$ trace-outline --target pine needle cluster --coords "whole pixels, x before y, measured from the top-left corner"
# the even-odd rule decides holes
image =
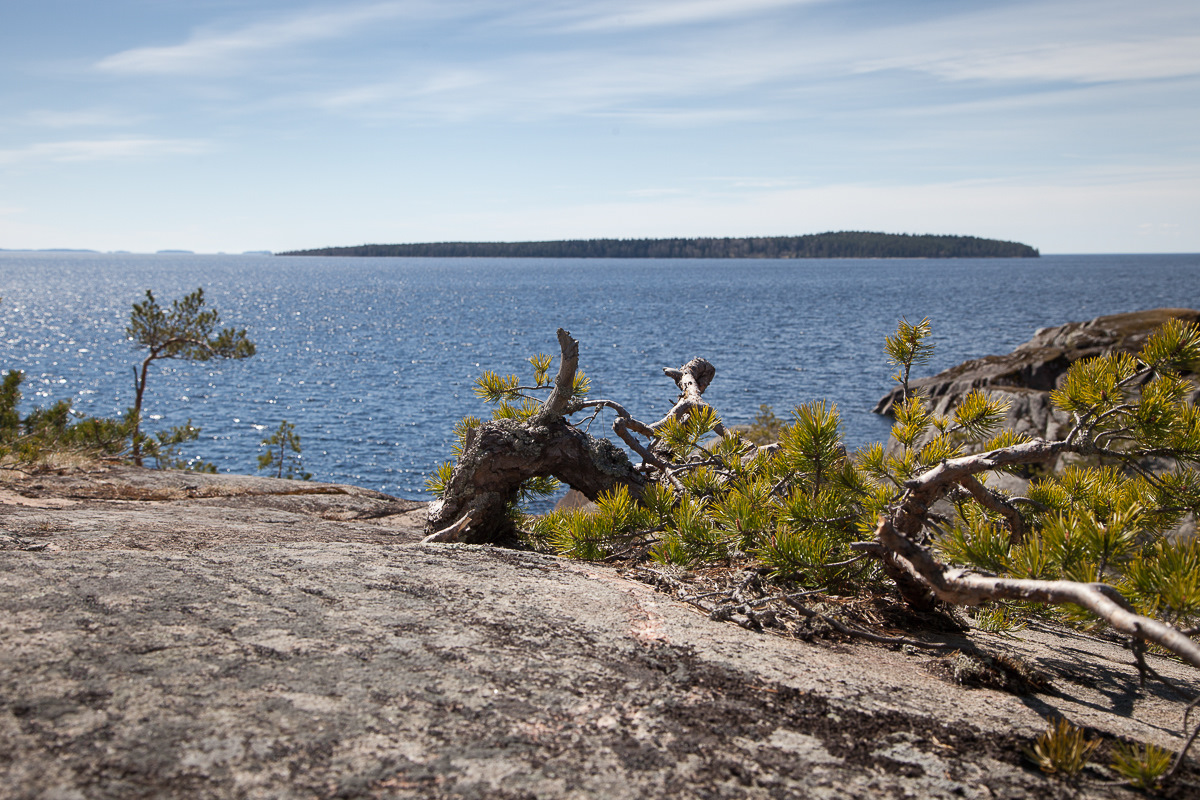
[[[1086,456],[1059,472],[1031,481],[1026,497],[1011,499],[1019,509],[1026,533],[1019,541],[1011,535],[1002,516],[975,503],[961,501],[938,546],[949,561],[1000,576],[1107,583],[1117,587],[1139,613],[1185,628],[1200,620],[1200,542],[1194,538],[1169,540],[1163,536],[1200,507],[1200,418],[1189,398],[1195,388],[1180,372],[1196,369],[1200,355],[1200,335],[1195,326],[1174,319],[1152,335],[1138,354],[1115,353],[1075,363],[1052,395],[1053,404],[1070,415],[1074,425],[1069,437]],[[981,449],[996,449],[1000,442],[993,440]],[[1087,618],[1070,610],[1067,617]]]

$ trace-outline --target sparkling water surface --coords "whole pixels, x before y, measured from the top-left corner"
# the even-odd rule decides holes
[[[1040,259],[838,260],[380,259],[351,258],[0,252],[0,368],[26,371],[24,410],[68,397],[87,415],[117,415],[133,401],[133,369],[145,355],[124,337],[132,304],[151,288],[162,305],[200,286],[227,326],[245,327],[259,354],[245,361],[156,361],[151,370],[144,410],[150,431],[190,420],[204,432],[186,451],[228,472],[253,473],[261,439],[287,419],[302,437],[304,466],[316,479],[355,484],[423,500],[425,477],[449,455],[453,426],[464,414],[487,415],[487,408],[472,393],[473,380],[485,369],[529,375],[525,358],[538,352],[557,354],[555,329],[565,326],[580,342],[580,366],[593,380],[593,395],[615,399],[644,421],[659,418],[675,400],[675,386],[660,372],[699,355],[714,363],[718,373],[706,396],[727,423],[748,423],[764,402],[782,417],[798,403],[824,398],[838,405],[850,447],[886,437],[889,424],[869,411],[891,385],[881,342],[900,318],[931,317],[936,354],[925,375],[970,358],[1009,351],[1044,326],[1155,306],[1200,307],[1200,255],[1044,256]],[[610,420],[600,420],[592,431],[607,431]]]

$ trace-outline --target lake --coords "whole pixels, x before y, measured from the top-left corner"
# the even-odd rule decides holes
[[[133,403],[133,368],[143,356],[123,335],[131,307],[150,288],[163,305],[201,286],[225,325],[245,327],[259,354],[241,362],[155,362],[145,404],[149,430],[192,420],[204,433],[184,454],[214,462],[221,471],[253,473],[261,439],[286,418],[302,437],[305,467],[319,480],[351,483],[421,500],[426,476],[449,455],[453,424],[467,413],[486,417],[486,407],[472,395],[473,380],[485,369],[527,375],[525,359],[538,352],[557,354],[555,329],[565,326],[580,342],[580,366],[593,380],[593,395],[616,399],[641,420],[657,419],[673,404],[676,389],[660,372],[700,355],[715,364],[718,373],[706,396],[727,423],[748,423],[764,402],[782,416],[798,403],[825,398],[838,405],[850,447],[886,437],[889,423],[869,412],[891,383],[881,343],[900,318],[931,317],[936,354],[925,375],[967,359],[1010,350],[1044,326],[1156,306],[1200,307],[1200,255],[1044,256],[1040,259],[840,260],[374,259],[356,258],[0,252],[0,368],[26,371],[25,409],[69,397],[84,414],[115,415]]]

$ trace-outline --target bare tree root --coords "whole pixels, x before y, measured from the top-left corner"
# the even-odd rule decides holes
[[[535,418],[526,422],[495,420],[481,425],[461,456],[441,499],[430,505],[425,531],[433,535],[466,516],[471,517],[468,525],[456,535],[455,540],[470,543],[502,542],[512,536],[514,529],[508,511],[526,478],[553,476],[593,499],[624,484],[636,498],[646,483],[644,476],[635,470],[625,453],[607,440],[593,438],[559,418]]]
[[[438,543],[457,542],[462,533],[470,526],[471,518],[469,513],[451,525],[441,530],[428,535],[422,540],[422,543]]]

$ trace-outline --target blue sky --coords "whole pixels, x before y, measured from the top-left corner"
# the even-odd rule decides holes
[[[379,242],[686,236],[796,235],[837,229],[968,234],[1024,241],[1049,252],[1200,252],[1200,4],[1192,0],[1041,0],[1023,3],[982,0],[674,0],[650,1],[314,0],[0,0],[0,248],[191,249],[200,252],[286,249]]]

